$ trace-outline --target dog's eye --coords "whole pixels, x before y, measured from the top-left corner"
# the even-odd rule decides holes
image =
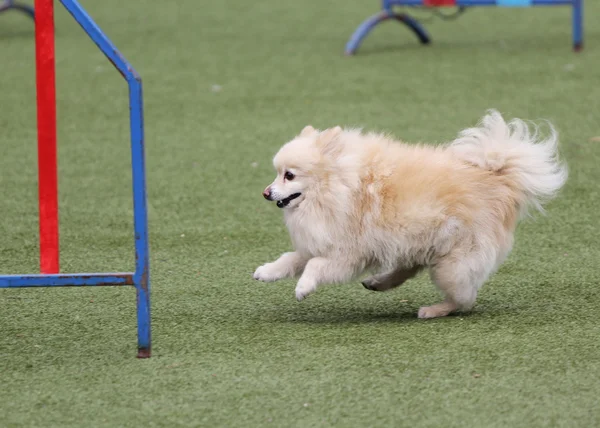
[[[284,178],[289,181],[292,181],[295,177],[296,176],[292,173],[288,171],[286,171],[284,175]]]

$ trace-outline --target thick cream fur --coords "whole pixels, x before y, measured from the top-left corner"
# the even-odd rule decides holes
[[[362,284],[370,290],[383,291],[395,288],[424,269],[428,269],[433,281],[445,296],[444,302],[419,309],[419,318],[430,318],[444,316],[456,310],[469,310],[473,306],[479,289],[504,261],[512,249],[514,232],[518,222],[532,208],[542,211],[543,204],[555,196],[567,179],[567,167],[557,159],[558,135],[551,125],[549,137],[540,138],[535,127],[533,134],[523,120],[515,119],[507,124],[497,111],[491,110],[476,127],[463,130],[455,140],[443,146],[411,145],[396,141],[386,135],[336,127],[322,131],[306,126],[296,138],[283,146],[273,159],[277,177],[268,188],[276,201],[298,192],[302,194],[282,210],[294,250],[258,268],[253,276],[258,280],[269,281],[300,276],[295,292],[297,299],[302,300],[323,284],[347,283],[369,270],[375,273]],[[287,170],[295,175],[292,181],[284,179]]]

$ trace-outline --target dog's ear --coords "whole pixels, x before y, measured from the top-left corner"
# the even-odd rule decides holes
[[[337,127],[326,129],[319,135],[318,140],[319,145],[322,147],[324,153],[334,154],[341,148],[339,144],[337,144],[339,135],[341,134],[342,130],[341,126],[335,126]]]
[[[300,136],[307,136],[316,133],[316,132],[315,128],[310,125],[306,125],[302,130],[300,134]]]
[[[324,144],[327,144],[335,141],[338,135],[342,132],[342,128],[339,126],[335,126],[337,127],[327,129],[322,132],[319,137],[319,141]]]

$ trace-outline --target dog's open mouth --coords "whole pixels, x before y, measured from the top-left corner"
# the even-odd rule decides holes
[[[301,193],[295,193],[285,198],[276,202],[276,203],[279,208],[283,208],[289,205],[290,202],[295,199],[301,196]]]

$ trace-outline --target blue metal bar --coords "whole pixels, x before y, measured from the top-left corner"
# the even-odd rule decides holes
[[[148,238],[146,182],[144,142],[143,97],[141,77],[76,0],[61,0],[61,2],[93,41],[127,81],[129,88],[130,128],[134,222],[136,268],[133,281],[136,288],[138,332],[138,358],[148,358],[151,354],[151,327],[150,304],[149,251]]]
[[[355,31],[351,36],[346,45],[345,52],[346,55],[350,55],[354,54],[361,44],[363,40],[375,26],[381,22],[389,19],[391,15],[389,11],[384,8],[382,11],[364,21]]]
[[[100,49],[103,53],[113,64],[122,75],[128,80],[141,78],[138,74],[122,55],[115,46],[108,38],[76,0],[61,0],[61,2],[78,23],[84,30],[91,39]]]
[[[580,51],[583,47],[583,0],[573,0],[572,21],[573,43],[573,47],[575,51]]]
[[[497,0],[497,5],[500,7],[531,7],[532,5],[532,0]]]
[[[0,275],[0,288],[37,287],[68,286],[78,287],[79,286],[119,286],[134,285],[134,273],[81,273],[81,274],[25,275]]]
[[[419,40],[423,44],[429,44],[430,40],[429,36],[426,31],[417,20],[413,18],[406,14],[401,14],[395,13],[394,18],[398,21],[404,24],[410,28],[415,34]]]
[[[145,161],[144,144],[143,98],[141,78],[137,77],[128,81],[129,85],[130,120],[131,135],[132,176],[133,186],[134,218],[136,265],[135,282],[137,298],[138,338],[138,357],[145,358],[150,356],[151,349],[150,284],[148,230]]]
[[[546,6],[571,5],[577,0],[532,0],[532,5],[535,6]]]
[[[345,54],[348,55],[353,55],[359,47],[363,39],[368,35],[370,31],[383,21],[393,18],[409,27],[417,36],[422,44],[428,44],[430,41],[429,36],[422,26],[416,20],[405,14],[397,14],[391,11],[384,9],[384,10],[364,21],[355,31],[349,40],[346,45]]]

